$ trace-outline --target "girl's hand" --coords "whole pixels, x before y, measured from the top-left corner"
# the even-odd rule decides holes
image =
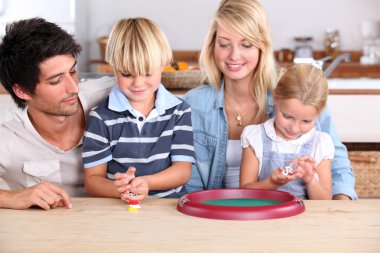
[[[273,171],[273,172],[271,176],[271,180],[272,184],[278,185],[278,187],[283,185],[296,179],[302,177],[302,170],[297,169],[293,169],[293,171],[286,175],[283,174],[284,168],[280,167]]]
[[[129,167],[126,173],[119,173],[119,172],[115,174],[115,178],[114,185],[116,186],[117,190],[121,196],[125,193],[127,193],[130,191],[131,185],[130,186],[131,181],[135,178],[135,173],[136,169],[133,167]]]
[[[121,199],[126,202],[129,203],[130,200],[135,200],[139,201],[144,199],[148,196],[149,188],[148,182],[142,177],[137,177],[132,180],[130,184],[130,188],[128,192],[126,192],[121,195]]]
[[[306,184],[310,183],[314,178],[314,174],[316,173],[316,163],[315,159],[309,156],[304,156],[293,160],[291,164],[297,163],[298,165],[298,169],[302,170],[303,172],[301,177],[302,179],[305,183]]]
[[[314,178],[314,176],[316,172],[316,162],[313,158],[309,157],[302,157],[298,163],[301,168],[303,168],[304,172],[304,174],[302,178],[305,183],[305,184],[309,184]]]

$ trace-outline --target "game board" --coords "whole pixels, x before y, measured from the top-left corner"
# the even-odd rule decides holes
[[[214,189],[190,193],[179,199],[177,206],[177,210],[185,214],[198,217],[214,219],[237,220],[256,220],[282,218],[300,214],[306,209],[302,200],[286,192],[273,190],[243,189]]]

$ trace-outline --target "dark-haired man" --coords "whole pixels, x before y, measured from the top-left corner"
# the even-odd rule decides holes
[[[116,82],[111,78],[103,78],[79,84],[76,69],[76,59],[81,49],[72,36],[55,24],[40,18],[32,18],[8,24],[6,28],[6,33],[0,46],[0,82],[10,94],[18,107],[6,112],[0,119],[0,138],[3,142],[0,148],[0,177],[6,182],[8,189],[0,189],[0,208],[25,209],[35,205],[45,209],[50,209],[58,206],[73,207],[69,196],[84,196],[82,156],[82,138],[85,127],[85,118],[90,109],[96,105],[107,95]]]

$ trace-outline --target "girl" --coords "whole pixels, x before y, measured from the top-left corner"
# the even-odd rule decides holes
[[[328,88],[327,81],[322,71],[313,65],[297,64],[289,69],[282,77],[273,92],[275,107],[275,117],[268,120],[262,124],[249,126],[244,129],[242,135],[242,143],[243,151],[241,165],[240,188],[276,189],[286,191],[302,198],[317,199],[332,199],[331,161],[334,155],[334,146],[331,138],[328,134],[315,130],[315,123],[320,113],[326,105],[328,94]],[[290,166],[285,171],[284,166]]]

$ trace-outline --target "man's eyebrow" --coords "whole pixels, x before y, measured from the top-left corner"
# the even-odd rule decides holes
[[[59,73],[55,74],[47,78],[45,81],[48,81],[53,79],[63,74],[64,73]],[[76,60],[70,69],[74,68],[77,64],[77,62]]]

